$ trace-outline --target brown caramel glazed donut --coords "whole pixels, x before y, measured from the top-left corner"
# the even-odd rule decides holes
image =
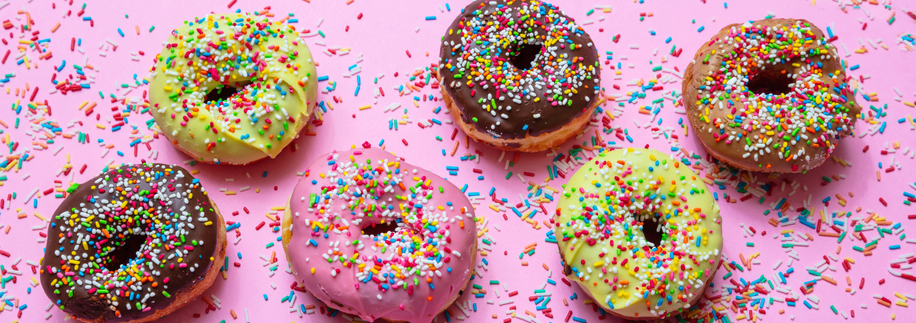
[[[440,51],[439,78],[444,99],[455,121],[471,138],[501,150],[534,152],[552,148],[571,138],[584,128],[597,107],[600,95],[598,54],[588,34],[555,6],[543,2],[528,0],[507,1],[478,0],[468,5],[452,24],[443,39]]]
[[[683,83],[683,99],[691,125],[708,152],[719,160],[738,168],[754,171],[788,173],[803,172],[821,165],[836,148],[839,139],[851,134],[860,108],[855,101],[855,92],[846,81],[845,69],[838,56],[836,48],[824,35],[822,31],[807,21],[798,19],[767,19],[727,26],[701,47],[685,72]]]
[[[140,164],[109,168],[88,182],[70,187],[70,194],[55,212],[49,227],[47,245],[41,265],[41,284],[46,294],[55,305],[73,318],[92,323],[117,322],[139,323],[156,320],[180,308],[209,288],[219,273],[226,246],[226,228],[218,211],[199,182],[186,170],[178,166],[158,164]]]

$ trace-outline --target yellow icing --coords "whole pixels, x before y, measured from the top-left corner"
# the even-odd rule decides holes
[[[600,306],[622,316],[641,318],[666,317],[688,307],[703,290],[716,269],[722,246],[721,220],[718,207],[707,187],[689,167],[656,150],[630,148],[601,153],[578,170],[564,187],[558,205],[555,232],[564,262],[572,269],[567,278],[577,282]],[[657,230],[655,223],[662,223],[667,234],[657,246],[647,241],[642,230]],[[685,253],[683,257],[674,256],[673,252]]]
[[[216,14],[184,23],[170,35],[151,72],[150,97],[151,111],[157,124],[168,139],[199,161],[234,164],[246,164],[268,156],[274,158],[292,141],[307,122],[317,102],[317,75],[310,51],[293,26],[247,14]],[[220,86],[237,87],[240,91],[220,103],[206,101],[207,94]]]

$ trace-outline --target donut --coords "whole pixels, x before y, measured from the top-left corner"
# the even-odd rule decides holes
[[[602,151],[576,171],[563,188],[556,210],[554,232],[564,264],[564,273],[570,281],[574,281],[603,308],[622,318],[637,320],[666,318],[685,310],[704,293],[719,264],[723,244],[719,208],[704,182],[689,167],[661,152],[651,149],[626,148],[612,151]]]
[[[139,164],[107,168],[99,175],[84,183],[71,185],[67,190],[69,194],[57,209],[49,225],[45,253],[41,263],[40,277],[42,288],[53,304],[73,318],[86,322],[149,322],[160,318],[178,309],[197,297],[211,286],[220,270],[226,247],[226,228],[221,216],[199,181],[182,167],[160,164]]]
[[[332,308],[355,315],[369,322],[379,319],[395,322],[430,322],[456,300],[472,276],[477,252],[477,234],[474,210],[468,199],[458,187],[429,171],[410,165],[386,151],[364,144],[363,148],[331,153],[317,159],[308,169],[291,194],[282,223],[282,243],[289,263],[297,280],[306,290]]]
[[[293,26],[278,22],[271,22],[264,17],[246,14],[215,14],[188,21],[172,32],[160,54],[154,59],[149,90],[151,113],[162,133],[179,149],[200,162],[238,165],[247,164],[268,157],[274,158],[296,137],[307,123],[317,103],[317,75],[310,51]]]
[[[767,19],[727,26],[701,47],[685,71],[683,82],[683,99],[691,126],[706,149],[713,157],[736,168],[753,171],[784,173],[804,172],[820,165],[836,150],[839,139],[851,134],[860,109],[855,100],[856,91],[847,82],[844,65],[837,54],[837,49],[821,30],[806,20],[796,19]]]
[[[571,18],[562,13],[558,7],[544,2],[528,0],[477,0],[468,5],[450,26],[442,41],[438,71],[441,92],[452,117],[470,138],[500,150],[531,152],[542,151],[559,145],[576,135],[586,126],[598,106],[600,94],[600,68],[597,51],[588,34]]]

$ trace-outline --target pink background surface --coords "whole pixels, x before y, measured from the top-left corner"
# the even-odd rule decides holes
[[[724,220],[726,263],[760,252],[750,269],[735,271],[729,279],[751,281],[764,276],[787,270],[790,260],[795,271],[781,287],[797,293],[804,282],[816,279],[805,267],[817,267],[825,255],[856,261],[848,273],[834,260],[824,273],[837,280],[837,287],[821,280],[794,308],[775,302],[763,316],[770,321],[843,319],[829,309],[831,305],[848,316],[853,309],[859,321],[916,320],[914,311],[896,304],[888,308],[875,303],[874,294],[900,301],[894,292],[914,294],[916,282],[891,276],[886,269],[899,256],[914,252],[914,238],[901,238],[915,226],[906,216],[915,213],[902,192],[915,193],[912,155],[901,152],[914,146],[912,122],[897,123],[916,111],[902,103],[916,100],[916,77],[913,52],[899,43],[901,32],[912,33],[916,24],[905,12],[916,4],[895,1],[888,7],[866,4],[841,10],[836,1],[735,1],[686,1],[604,2],[612,11],[595,10],[593,1],[554,0],[558,6],[585,26],[601,54],[613,51],[612,65],[623,64],[613,71],[603,60],[603,85],[610,96],[628,98],[634,81],[656,78],[652,66],[683,70],[700,44],[725,25],[768,16],[806,18],[825,30],[828,25],[850,52],[864,46],[869,52],[845,56],[848,66],[860,65],[848,75],[868,78],[859,87],[860,93],[877,93],[877,102],[858,101],[876,124],[887,123],[884,133],[842,140],[836,156],[855,165],[848,168],[832,160],[810,173],[769,177],[755,173],[738,175],[740,179],[777,185],[759,204],[756,196],[742,202],[733,185],[711,189],[718,194]],[[283,206],[300,173],[319,155],[366,141],[376,146],[384,138],[388,150],[484,196],[495,186],[496,196],[517,204],[527,188],[514,174],[535,173],[527,179],[542,183],[552,157],[544,153],[521,154],[507,181],[500,152],[472,142],[467,149],[463,133],[456,156],[443,156],[441,150],[452,150],[450,117],[443,111],[436,115],[440,94],[428,85],[399,97],[397,87],[408,82],[407,75],[437,62],[440,36],[467,1],[448,1],[452,12],[444,11],[446,1],[293,1],[239,1],[231,10],[258,11],[269,5],[277,18],[293,12],[297,28],[326,34],[305,38],[319,64],[318,71],[337,84],[336,89],[318,96],[333,105],[314,134],[293,141],[299,149],[246,167],[192,165],[228,221],[241,222],[238,232],[230,232],[228,279],[219,278],[206,293],[222,299],[221,308],[205,314],[208,304],[198,299],[163,320],[195,322],[233,321],[230,310],[257,322],[303,321],[343,322],[320,314],[322,304],[306,293],[296,292],[296,304],[316,305],[315,313],[299,318],[281,298],[289,294],[293,277],[287,273],[281,245],[264,248],[280,236],[267,227],[255,229],[272,207]],[[45,311],[50,303],[39,287],[32,287],[33,274],[27,262],[37,263],[43,254],[45,225],[35,214],[49,218],[60,202],[53,194],[25,200],[36,187],[41,193],[61,180],[64,186],[89,179],[108,163],[134,163],[142,160],[180,164],[189,159],[161,138],[140,145],[136,158],[130,141],[153,134],[144,124],[151,116],[132,112],[122,130],[112,133],[115,111],[127,109],[122,102],[112,103],[108,94],[125,95],[123,85],[144,77],[170,31],[184,20],[227,10],[228,1],[95,1],[87,3],[83,17],[91,17],[93,25],[76,16],[81,4],[62,1],[14,1],[0,11],[0,21],[9,19],[16,28],[0,32],[10,44],[0,46],[0,54],[12,49],[9,59],[0,66],[0,74],[16,73],[0,90],[4,108],[0,109],[4,143],[19,142],[15,152],[3,147],[0,156],[34,155],[20,168],[6,170],[0,197],[17,194],[0,212],[0,249],[11,253],[0,262],[8,271],[14,263],[22,273],[6,285],[2,298],[27,309],[4,307],[0,320],[28,322],[64,320],[66,315],[56,308]],[[493,251],[479,257],[490,263],[475,281],[488,293],[477,299],[467,290],[458,301],[477,304],[470,321],[530,320],[529,311],[538,322],[563,322],[568,312],[591,323],[599,316],[580,289],[559,283],[561,267],[555,245],[544,241],[546,216],[538,213],[539,230],[509,212],[507,219],[489,208],[489,198],[479,203],[476,214],[486,218]],[[903,233],[887,235],[869,257],[852,249],[864,242],[818,236],[814,230],[797,223],[775,229],[766,221],[777,216],[774,206],[791,192],[793,183],[799,184],[784,215],[794,220],[802,206],[819,213],[852,212],[852,218],[867,218],[869,210],[893,223],[902,222]],[[677,120],[687,118],[666,98],[659,114],[662,129],[674,128],[681,143],[655,139],[645,126],[653,116],[637,112],[642,106],[658,107],[650,102],[680,89],[680,79],[662,72],[670,80],[663,89],[622,107],[622,114],[610,126],[626,130],[635,142],[620,141],[612,134],[603,138],[623,146],[649,146],[666,151],[674,144],[692,154],[707,156],[691,134],[685,138]],[[35,101],[47,101],[64,133],[86,132],[91,138],[87,144],[57,136],[46,150],[32,147],[32,141],[45,142],[25,119],[16,130],[15,118],[25,118],[30,95],[13,96],[27,86],[39,88]],[[19,42],[25,17],[19,10],[28,10],[39,38],[52,40],[41,45],[54,54],[49,60],[38,60],[39,53],[31,47],[26,52],[32,68],[16,64]],[[94,79],[89,90],[67,94],[51,93],[51,76],[63,59],[68,64],[57,76],[58,81],[76,73],[73,64],[94,66],[85,73]],[[799,260],[792,259],[776,237],[782,229],[814,236],[807,247],[795,247]],[[550,279],[559,284],[546,286],[554,319],[546,317],[529,298]],[[58,173],[68,160],[76,170],[86,163],[86,173],[67,176]],[[274,276],[260,256],[268,257],[277,251],[279,268]],[[355,97],[356,76],[346,77],[352,64],[359,64],[362,87]],[[586,135],[557,149],[560,153],[591,139],[593,128]],[[388,119],[402,119],[406,112],[412,122],[389,131]],[[85,101],[98,103],[90,117],[77,109]],[[350,48],[349,55],[323,55],[325,48]],[[81,38],[83,54],[69,49],[71,37]],[[421,128],[416,123],[433,117],[444,124]],[[735,296],[723,290],[722,306],[729,308]],[[728,271],[718,270],[715,286],[730,285],[723,277]],[[479,161],[462,161],[457,157],[480,151]],[[534,255],[518,256],[530,243],[538,243]],[[448,176],[445,165],[460,166],[459,176]],[[802,305],[803,299],[820,299],[815,310]],[[876,119],[868,104],[883,109],[887,115]],[[8,107],[18,99],[25,109],[19,114]],[[678,58],[667,55],[672,45],[684,51]],[[880,236],[874,229],[863,233],[870,242]],[[140,86],[126,95],[139,98],[146,87]],[[897,153],[882,154],[882,150],[898,142]],[[860,121],[858,131],[870,131],[873,125]],[[743,315],[724,309],[732,322]],[[745,234],[741,225],[755,228],[757,235]],[[402,107],[388,113],[383,110],[395,102]],[[789,296],[772,290],[769,296],[782,299]],[[484,179],[479,181],[472,168],[481,168]],[[897,171],[878,170],[880,162],[885,169],[894,163]],[[896,12],[896,21],[889,25],[885,19]],[[432,94],[434,100],[413,101]],[[560,188],[562,178],[548,184]],[[508,298],[506,291],[518,291],[518,295]],[[848,202],[839,206],[838,195]],[[221,189],[239,193],[227,196]],[[373,94],[380,87],[386,95]]]

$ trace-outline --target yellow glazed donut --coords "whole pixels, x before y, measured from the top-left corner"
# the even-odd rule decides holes
[[[308,48],[293,26],[246,14],[216,14],[188,21],[172,32],[163,50],[156,58],[151,72],[150,101],[152,115],[165,136],[178,148],[199,161],[208,163],[247,164],[268,157],[274,158],[295,138],[306,124],[317,102],[317,77],[314,63]]]
[[[569,279],[575,281],[602,307],[616,315],[630,319],[652,319],[668,317],[688,308],[700,296],[715,272],[720,258],[722,243],[721,220],[718,207],[707,187],[690,168],[658,150],[629,148],[609,152],[604,151],[581,167],[564,187],[557,207],[555,233],[564,263],[564,272]]]

